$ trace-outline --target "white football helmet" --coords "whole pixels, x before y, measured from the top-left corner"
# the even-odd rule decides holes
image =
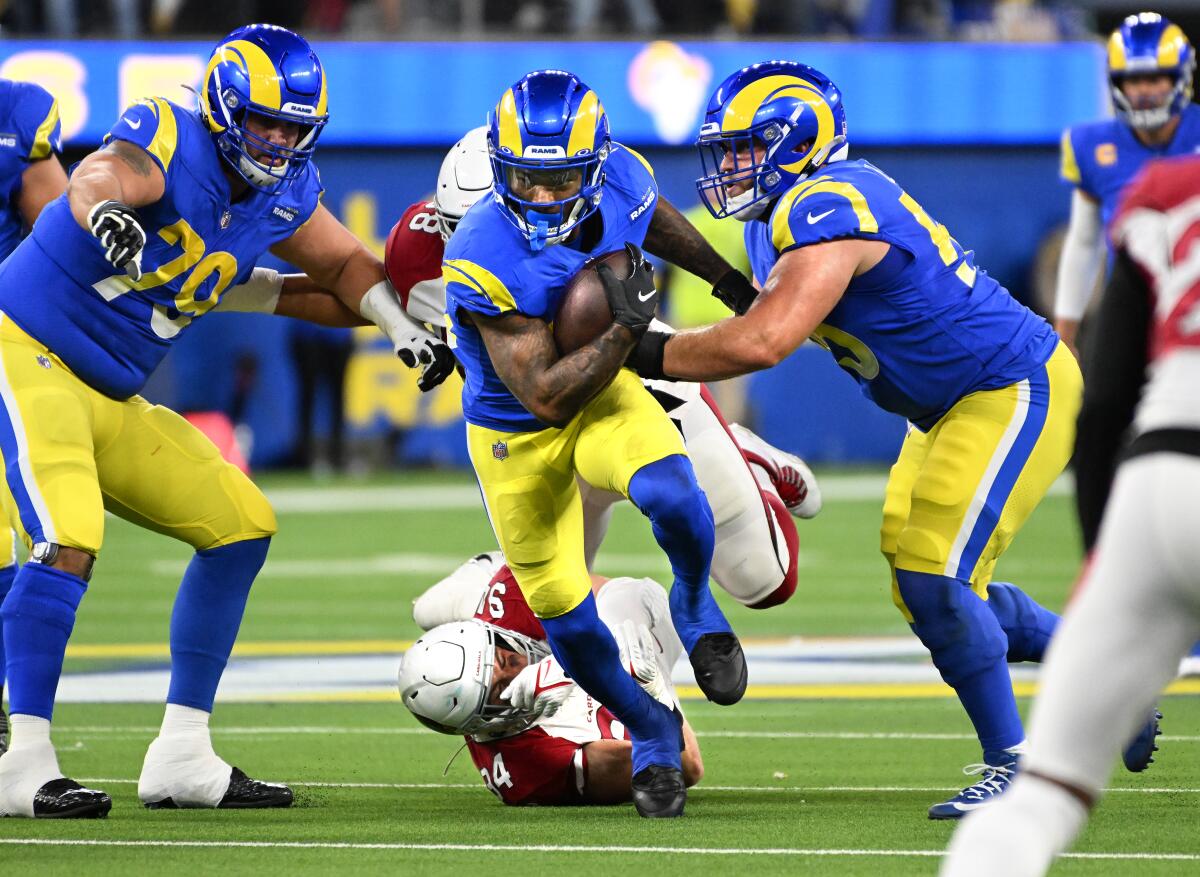
[[[398,684],[402,702],[416,718],[428,727],[441,733],[488,739],[514,735],[530,727],[538,717],[527,710],[519,710],[508,704],[490,704],[488,698],[496,663],[495,648],[499,646],[525,655],[530,663],[535,663],[549,654],[548,648],[537,640],[472,619],[438,626],[422,635],[403,656],[398,676]]]
[[[473,205],[491,191],[493,179],[487,141],[487,126],[481,126],[468,132],[453,146],[444,159],[439,172],[434,200],[440,233],[443,239],[448,241],[461,219]]]

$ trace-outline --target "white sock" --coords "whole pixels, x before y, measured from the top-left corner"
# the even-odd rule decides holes
[[[165,708],[164,717],[160,731],[160,737],[167,737],[179,735],[192,735],[201,734],[207,737],[209,733],[209,725],[210,713],[199,709],[168,703]]]
[[[33,816],[33,799],[38,790],[49,781],[63,777],[50,738],[50,721],[40,717],[18,714],[10,716],[11,735],[9,749],[0,759],[0,815]]]

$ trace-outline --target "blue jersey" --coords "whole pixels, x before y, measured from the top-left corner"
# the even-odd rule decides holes
[[[552,322],[567,285],[590,258],[621,249],[627,241],[640,245],[645,238],[659,193],[650,166],[635,152],[616,143],[605,167],[603,192],[597,214],[584,223],[602,222],[602,238],[586,253],[571,243],[548,246],[534,253],[524,235],[501,213],[505,208],[489,197],[469,209],[446,248],[443,266],[451,342],[465,373],[463,405],[465,420],[475,425],[507,432],[537,431],[547,427],[522,406],[497,375],[477,328],[462,316],[467,311],[493,316],[511,312]]]
[[[18,208],[18,198],[22,185],[22,175],[29,164],[61,153],[61,127],[57,102],[46,90],[32,83],[0,79],[0,183],[4,200],[0,215],[0,260],[6,258],[15,248],[21,239],[24,229],[24,220]]]
[[[999,283],[974,265],[973,253],[966,251],[886,174],[865,161],[834,161],[780,197],[766,220],[748,222],[744,236],[756,279],[763,284],[781,253],[794,248],[844,237],[884,241],[892,246],[880,264],[853,280],[842,297],[811,337],[832,352],[840,366],[858,381],[864,394],[883,409],[901,415],[925,431],[968,393],[1007,386],[1027,378],[1048,360],[1059,340],[1047,322],[1016,301]]]
[[[1116,118],[1075,126],[1064,132],[1061,143],[1061,177],[1099,202],[1102,220],[1106,229],[1116,209],[1121,191],[1150,159],[1200,152],[1200,106],[1188,104],[1182,112],[1177,130],[1170,143],[1162,147],[1148,147],[1141,142],[1127,124]]]
[[[105,261],[99,242],[74,221],[65,195],[47,205],[31,233],[0,267],[0,308],[27,333],[51,349],[80,378],[100,392],[120,400],[136,394],[177,337],[195,319],[213,308],[226,288],[247,279],[258,258],[271,246],[291,236],[315,211],[322,190],[316,168],[310,163],[286,191],[272,197],[252,188],[233,204],[221,157],[199,113],[155,97],[129,107],[105,139],[126,140],[144,149],[165,175],[165,192],[159,201],[136,209],[148,237],[142,255],[143,277],[137,283]]]

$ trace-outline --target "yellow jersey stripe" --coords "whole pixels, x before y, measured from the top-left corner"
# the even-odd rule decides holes
[[[176,150],[178,143],[178,134],[176,121],[170,105],[164,98],[152,98],[144,101],[154,110],[158,123],[154,136],[145,149],[160,161],[165,175]]]
[[[501,313],[518,310],[515,299],[503,283],[493,274],[483,267],[464,259],[454,259],[443,262],[443,279],[447,282],[460,282],[472,287],[499,309]]]
[[[1063,133],[1061,140],[1061,157],[1060,174],[1063,179],[1075,184],[1081,183],[1081,176],[1070,135],[1070,131],[1068,130]]]
[[[598,120],[603,114],[603,109],[595,92],[589,90],[582,99],[571,129],[566,152],[568,158],[573,157],[583,152],[589,152],[595,150],[595,136]]]
[[[637,151],[623,144],[620,144],[622,148],[635,158],[642,164],[652,177],[654,177],[654,170],[650,163]]]
[[[34,140],[28,157],[31,162],[49,157],[52,151],[51,137],[54,129],[59,121],[59,111],[57,99],[54,99],[46,117],[36,130]]]
[[[791,190],[785,195],[776,209],[772,222],[772,241],[776,249],[781,251],[796,244],[789,219],[795,204],[812,194],[827,193],[838,195],[847,198],[855,212],[860,230],[867,233],[877,233],[879,229],[878,223],[868,205],[866,199],[858,189],[851,184],[823,178],[803,182]]]

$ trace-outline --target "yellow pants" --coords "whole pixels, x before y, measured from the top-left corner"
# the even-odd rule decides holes
[[[925,434],[911,427],[887,483],[880,547],[891,567],[893,600],[909,622],[913,620],[901,597],[895,575],[895,569],[946,576],[970,582],[974,591],[985,600],[996,562],[1067,463],[1073,450],[1076,417],[1081,403],[1082,381],[1077,362],[1061,343],[1045,366],[1030,378],[1001,389],[976,392],[963,398]]]
[[[468,447],[495,535],[530,607],[538,617],[552,618],[574,609],[591,590],[584,554],[582,506],[575,473],[594,486],[628,495],[629,481],[641,467],[670,455],[686,453],[681,436],[662,409],[632,372],[624,370],[565,427],[522,433],[508,433],[468,424]]]
[[[49,349],[27,335],[7,317],[0,313],[0,441],[5,467],[5,503],[12,525],[27,544],[50,542],[96,554],[102,545],[105,509],[147,528],[175,537],[199,550],[276,533],[275,515],[261,491],[238,469],[224,460],[210,440],[176,413],[136,397],[118,402],[96,391],[73,374]]]

